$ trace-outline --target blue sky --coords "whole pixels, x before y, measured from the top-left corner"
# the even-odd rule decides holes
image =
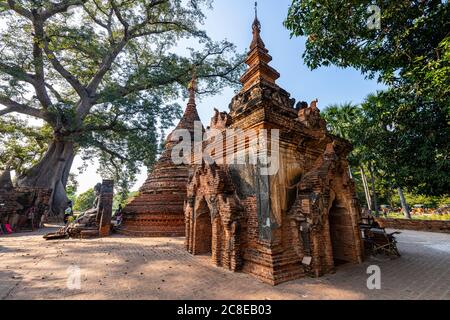
[[[317,98],[319,99],[319,107],[323,108],[329,104],[349,102],[359,103],[370,93],[383,87],[375,81],[365,80],[358,70],[332,67],[322,68],[312,71],[306,67],[301,57],[305,49],[305,38],[290,38],[290,32],[281,25],[286,17],[291,0],[259,0],[258,5],[258,16],[262,26],[262,38],[274,60],[270,63],[281,75],[277,83],[291,94],[297,101],[302,100],[309,102]],[[252,38],[251,27],[254,16],[254,0],[215,0],[214,8],[208,15],[208,19],[204,26],[210,36],[214,39],[226,39],[236,44],[239,52],[246,52]],[[202,120],[207,123],[212,115],[212,107],[218,107],[222,110],[226,110],[233,95],[232,90],[224,90],[223,94],[211,98],[203,99],[199,105],[199,110]]]
[[[366,80],[360,72],[351,68],[343,69],[332,67],[322,68],[311,71],[305,65],[301,57],[305,49],[305,38],[290,38],[290,33],[283,26],[291,0],[258,0],[258,16],[262,26],[262,38],[274,60],[270,64],[282,75],[276,83],[289,92],[298,101],[305,101],[309,102],[317,98],[319,99],[318,107],[322,109],[330,104],[337,103],[352,102],[356,104],[362,102],[368,94],[384,87],[373,80]],[[214,0],[213,9],[206,11],[207,19],[203,28],[213,40],[218,40],[226,39],[236,45],[238,52],[246,52],[252,39],[251,27],[254,17],[254,0]],[[224,89],[221,94],[211,97],[200,99],[197,106],[202,122],[208,126],[213,113],[213,107],[223,111],[228,111],[228,105],[235,92],[230,89]],[[96,164],[89,166],[88,170],[78,176],[79,186],[78,193],[86,191],[102,178],[96,174]],[[143,169],[133,190],[137,190],[146,179],[146,170]],[[77,174],[76,168],[81,165],[81,161],[77,156],[72,171]]]

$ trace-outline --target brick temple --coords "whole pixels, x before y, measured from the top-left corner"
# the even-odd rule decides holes
[[[218,144],[219,139],[212,138],[203,144],[210,147],[212,157],[232,155],[247,147],[253,139],[246,136],[246,132],[279,129],[279,147],[276,156],[279,166],[277,173],[272,175],[262,174],[262,164],[209,163],[204,161],[193,166],[187,189],[187,200],[185,208],[186,228],[186,249],[193,254],[210,254],[214,264],[232,271],[242,271],[253,275],[263,281],[273,285],[307,275],[318,276],[334,271],[337,265],[345,263],[361,263],[363,256],[363,248],[358,226],[360,214],[353,183],[350,177],[347,156],[352,146],[346,141],[328,133],[325,121],[321,118],[316,99],[309,105],[303,102],[296,105],[288,93],[276,84],[280,74],[268,64],[272,59],[261,38],[261,25],[256,16],[253,25],[253,38],[246,62],[249,68],[241,78],[242,90],[231,100],[229,113],[216,111],[209,128],[217,130],[224,136],[227,129],[241,129],[244,134],[237,134],[232,143]],[[259,148],[258,152],[269,152],[268,143],[265,150]],[[239,143],[245,148],[236,148]]]
[[[123,211],[123,221],[120,230],[121,233],[132,236],[153,236],[157,237],[178,236],[185,236],[184,210],[184,203],[186,199],[186,187],[188,179],[189,166],[185,164],[174,164],[171,159],[172,148],[179,142],[178,137],[172,137],[172,132],[167,138],[163,152],[147,179],[139,191],[139,195],[126,205]],[[183,116],[174,131],[182,129],[189,131],[193,140],[195,124],[201,124],[200,119],[196,108],[195,95],[195,77],[189,87],[189,100]],[[203,130],[203,126],[199,129]]]

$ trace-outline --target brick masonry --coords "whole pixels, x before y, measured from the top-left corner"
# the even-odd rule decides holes
[[[302,277],[306,274],[318,276],[334,272],[336,266],[343,263],[361,263],[363,258],[362,243],[358,225],[360,214],[353,183],[349,176],[347,155],[351,148],[348,142],[328,133],[315,100],[309,107],[303,103],[296,109],[290,95],[274,82],[280,75],[267,64],[272,60],[260,37],[261,26],[256,18],[253,27],[253,39],[246,62],[250,67],[241,78],[242,90],[231,100],[230,113],[216,111],[209,128],[221,132],[202,144],[217,163],[195,165],[187,187],[187,200],[185,208],[186,230],[185,248],[192,254],[210,254],[213,264],[232,271],[242,270],[271,285]],[[271,156],[277,157],[279,169],[275,175],[263,175],[259,164],[225,164],[217,162],[221,157],[233,156],[248,151],[255,137],[249,133],[254,132],[259,136],[263,129],[279,129],[279,153]],[[241,130],[227,139],[227,128]],[[257,152],[270,151],[269,143]]]
[[[382,226],[387,228],[398,229],[435,232],[450,233],[450,221],[431,220],[395,219],[377,218],[378,223]]]
[[[126,205],[123,211],[123,221],[119,231],[120,233],[132,236],[152,237],[171,236],[185,236],[184,209],[184,203],[186,199],[186,188],[189,172],[189,167],[185,164],[174,164],[171,157],[174,146],[179,142],[179,137],[172,132],[168,137],[165,144],[165,149],[149,175],[146,181],[140,189],[139,194]],[[174,131],[182,129],[189,131],[193,140],[194,136],[195,122],[201,123],[196,107],[195,100],[195,85],[190,88],[190,98],[183,116]]]
[[[112,210],[114,190],[114,180],[103,180],[101,188],[100,193],[99,205],[97,214],[99,218],[99,235],[103,237],[109,236],[111,229],[111,224]]]
[[[36,209],[33,221],[33,228],[39,228],[39,224],[42,216],[48,208],[51,193],[50,189],[19,187],[13,187],[12,183],[8,181],[9,173],[1,173],[2,176],[0,184],[0,223],[5,224],[10,224],[13,230],[18,231],[25,228],[30,229],[31,227],[30,222],[27,217],[27,212],[33,205]]]

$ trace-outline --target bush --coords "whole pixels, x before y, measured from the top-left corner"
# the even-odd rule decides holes
[[[73,207],[73,210],[83,212],[93,207],[93,204],[95,200],[95,192],[93,188],[92,188],[90,189],[89,189],[85,192],[81,194],[77,197]]]

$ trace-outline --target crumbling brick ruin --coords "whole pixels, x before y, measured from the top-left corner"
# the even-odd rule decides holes
[[[94,187],[96,193],[96,197],[92,208],[82,213],[73,221],[67,224],[55,232],[49,233],[43,236],[47,240],[70,238],[81,238],[106,237],[110,235],[111,231],[111,223],[114,189],[114,181],[105,179]]]
[[[42,216],[48,208],[52,190],[39,188],[14,187],[11,178],[10,172],[7,170],[0,172],[0,224],[9,224],[14,231],[27,230],[38,229]],[[32,221],[33,226],[27,216],[28,210],[33,207],[35,208],[35,213]]]
[[[272,59],[260,36],[261,26],[256,17],[253,26],[253,38],[246,62],[249,68],[241,78],[242,90],[231,100],[229,113],[216,111],[206,132],[208,138],[197,144],[194,136],[195,122],[200,122],[195,103],[195,82],[190,88],[190,99],[183,117],[176,128],[188,130],[193,144],[209,151],[211,162],[193,152],[183,156],[195,161],[190,164],[173,164],[171,157],[174,147],[181,141],[173,131],[167,139],[164,152],[140,190],[139,195],[124,208],[124,218],[119,232],[134,236],[186,236],[186,249],[193,254],[210,254],[215,265],[234,271],[241,270],[273,285],[306,275],[319,276],[331,272],[341,263],[360,263],[363,257],[363,247],[358,226],[360,215],[353,183],[350,177],[347,156],[351,149],[349,142],[328,133],[325,121],[321,118],[316,99],[308,106],[306,102],[295,103],[288,93],[276,84],[280,74],[268,64]],[[250,158],[253,151],[258,155],[270,152],[279,169],[272,174],[263,173],[264,165],[258,162],[231,163],[220,161],[227,157]],[[265,131],[266,143],[253,150],[253,143]],[[272,141],[273,129],[277,129],[278,137]],[[200,133],[205,132],[200,123]],[[228,141],[231,129],[235,129]],[[271,148],[275,142],[279,148]]]
[[[143,185],[139,191],[139,195],[134,198],[123,210],[123,222],[118,232],[128,235],[135,236],[184,236],[185,232],[184,211],[183,206],[186,199],[186,189],[189,173],[189,166],[186,164],[173,164],[171,157],[173,147],[179,142],[178,137],[173,137],[171,133],[167,138],[164,151]],[[175,130],[187,130],[194,140],[194,131],[196,123],[201,124],[199,116],[196,108],[195,97],[195,78],[189,87],[190,95],[189,100],[183,116]],[[204,131],[201,126],[200,131]]]
[[[231,101],[229,114],[216,112],[209,127],[222,131],[222,137],[226,136],[225,129],[241,129],[243,134],[238,134],[223,145],[218,143],[219,139],[212,138],[204,143],[212,152],[212,158],[226,157],[249,147],[253,138],[246,137],[246,132],[279,129],[279,151],[275,155],[279,163],[279,170],[273,175],[262,174],[262,164],[203,163],[194,167],[187,186],[187,199],[185,208],[186,230],[186,249],[193,254],[211,254],[214,264],[233,271],[241,270],[273,285],[307,275],[319,276],[334,271],[336,265],[343,263],[360,263],[363,257],[363,248],[358,225],[360,213],[346,157],[351,148],[348,142],[328,133],[315,100],[310,105],[299,103],[296,109],[289,94],[275,83],[280,74],[269,65],[271,58],[260,36],[261,26],[256,17],[253,26],[253,39],[246,62],[249,67],[241,79],[243,88]],[[265,152],[271,149],[268,144],[257,152]]]

